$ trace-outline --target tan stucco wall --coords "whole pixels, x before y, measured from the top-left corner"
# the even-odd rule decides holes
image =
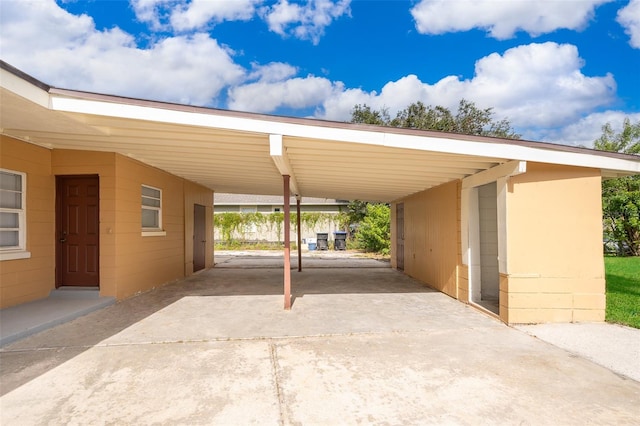
[[[528,163],[526,173],[509,179],[506,210],[507,222],[507,273],[500,273],[500,317],[506,323],[521,323],[603,321],[605,313],[605,287],[602,245],[601,198],[601,179],[599,170],[575,167]],[[462,263],[461,182],[453,182],[412,196],[400,201],[405,203],[405,273],[464,302],[469,302],[469,268]],[[396,265],[395,203],[392,207],[392,267]]]
[[[507,211],[508,277],[501,276],[501,318],[508,323],[567,322],[578,321],[603,321],[605,313],[605,286],[602,241],[601,194],[601,179],[599,170],[565,166],[529,163],[525,174],[510,178],[507,196]]]
[[[0,168],[27,173],[26,202],[27,210],[26,219],[27,227],[26,248],[31,254],[30,259],[21,259],[0,261],[0,307],[7,307],[45,297],[55,288],[55,254],[54,235],[55,231],[54,214],[54,196],[55,180],[51,173],[51,151],[1,135],[0,136]]]
[[[457,270],[459,255],[458,232],[459,224],[459,183],[454,181],[414,195],[404,199],[404,220],[405,230],[404,253],[404,272],[453,297],[458,297]],[[396,225],[392,221],[392,228]]]
[[[68,150],[50,150],[3,136],[0,140],[0,167],[27,173],[27,248],[31,253],[31,259],[0,261],[0,306],[5,307],[45,297],[55,286],[55,175],[98,174],[100,181],[100,294],[121,299],[183,277],[193,273],[193,203],[206,206],[207,238],[206,268],[213,266],[212,214],[213,192],[206,188],[115,153]],[[141,187],[142,183],[162,189],[163,205],[163,228],[166,232],[166,236],[141,236]]]

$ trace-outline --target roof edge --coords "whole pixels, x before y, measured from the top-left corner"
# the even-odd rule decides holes
[[[4,70],[32,84],[45,91],[49,92],[52,88],[52,87],[41,81],[22,71],[8,63],[0,59],[0,69]]]
[[[322,119],[293,117],[241,111],[236,111],[200,106],[194,106],[163,101],[156,101],[137,98],[68,89],[57,88],[46,84],[0,59],[0,68],[33,85],[47,92],[51,95],[81,99],[113,103],[183,112],[253,120],[263,120],[277,123],[371,132],[373,133],[428,137],[469,142],[476,142],[507,145],[561,152],[585,154],[640,162],[640,156],[636,155],[597,150],[592,148],[580,147],[548,142],[471,135],[436,131],[394,127],[335,121]]]

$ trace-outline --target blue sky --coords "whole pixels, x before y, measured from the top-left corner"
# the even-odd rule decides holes
[[[606,121],[619,128],[624,118],[640,121],[640,0],[622,1],[594,0],[386,0],[319,0],[297,1],[275,0],[100,0],[1,0],[0,5],[0,58],[44,82],[59,87],[125,96],[264,113],[348,121],[355,103],[388,109],[391,114],[415,101],[455,108],[462,97],[484,108],[493,107],[496,119],[507,118],[526,139],[590,146]]]

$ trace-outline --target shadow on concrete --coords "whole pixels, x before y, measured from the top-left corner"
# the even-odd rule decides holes
[[[214,301],[220,315],[231,315],[233,320],[223,324],[243,321],[243,312],[234,311],[228,303],[232,299],[245,296],[255,296],[255,303],[262,303],[265,296],[269,302],[260,309],[266,309],[266,313],[258,314],[254,321],[260,321],[259,316],[268,314],[283,315],[283,271],[275,263],[283,259],[276,256],[256,259],[249,257],[227,260],[226,267],[219,264],[214,268],[135,296],[105,308],[56,326],[2,347],[0,351],[0,396],[5,394],[73,358],[96,345],[109,345],[109,339],[167,308],[180,301],[192,301],[206,298]],[[352,267],[346,259],[331,260],[321,259],[316,261],[316,267],[305,268],[302,272],[292,271],[292,296],[295,303],[291,311],[296,311],[305,296],[318,295],[341,295],[411,293],[438,293],[423,284],[391,269],[388,263],[367,259],[351,259]],[[340,310],[355,309],[354,300],[344,296],[337,299],[347,300],[346,305],[329,315],[340,318]],[[207,319],[215,323],[215,313],[203,311],[192,313],[197,317],[212,316]],[[253,299],[247,299],[247,309],[251,309]],[[334,268],[323,265],[335,264]],[[324,319],[316,321],[321,324]]]

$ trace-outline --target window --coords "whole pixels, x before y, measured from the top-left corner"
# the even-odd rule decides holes
[[[30,257],[26,250],[26,208],[25,204],[26,196],[25,192],[26,186],[26,174],[8,170],[0,169],[0,260],[6,260]]]
[[[161,230],[162,226],[162,191],[159,189],[144,185],[142,185],[141,201],[142,205],[141,222],[143,231],[152,230]]]

